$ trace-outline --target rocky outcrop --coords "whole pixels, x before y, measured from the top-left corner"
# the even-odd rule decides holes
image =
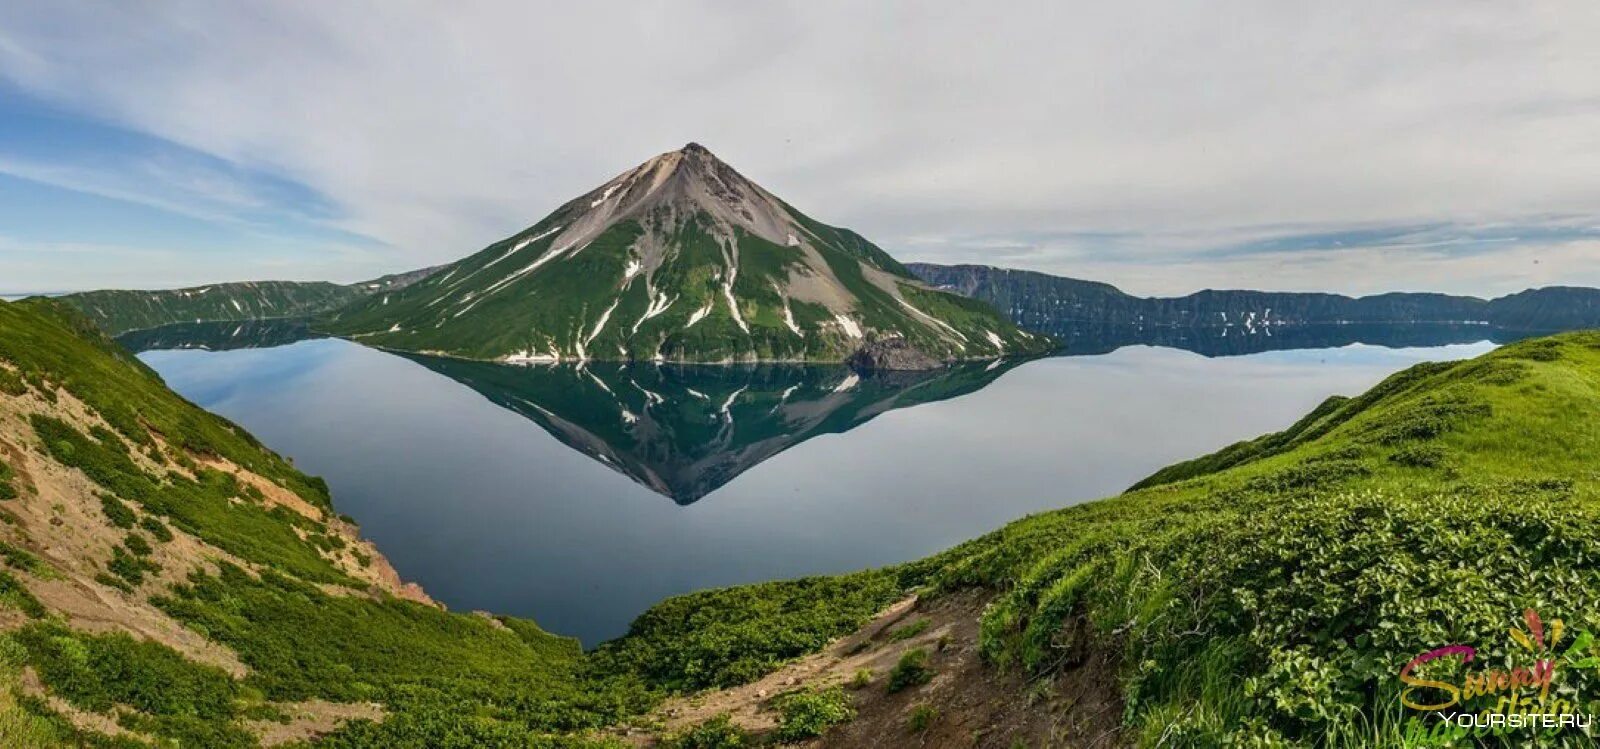
[[[866,372],[877,371],[917,371],[936,369],[947,364],[913,345],[904,338],[894,337],[874,340],[864,345],[848,358],[847,363],[853,369]]]

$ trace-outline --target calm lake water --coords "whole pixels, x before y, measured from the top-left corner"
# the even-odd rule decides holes
[[[455,610],[482,609],[528,617],[591,645],[624,633],[631,619],[661,598],[702,588],[864,568],[919,558],[1033,513],[1116,493],[1159,468],[1289,424],[1331,394],[1356,394],[1393,372],[1419,361],[1471,357],[1494,347],[1489,341],[1397,348],[1357,345],[1208,358],[1182,349],[1130,346],[1105,353],[962,367],[941,373],[860,379],[840,367],[506,367],[399,356],[332,339],[298,340],[291,330],[239,330],[235,326],[139,338],[141,357],[187,398],[240,423],[309,472],[328,479],[339,511],[353,516],[402,573]],[[224,348],[241,337],[263,347],[214,350]]]

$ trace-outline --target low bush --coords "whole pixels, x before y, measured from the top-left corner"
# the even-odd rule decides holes
[[[154,562],[136,555],[122,546],[113,547],[113,557],[107,564],[107,569],[110,573],[132,585],[136,586],[142,583],[146,574],[160,571],[160,566]]]
[[[150,545],[143,537],[136,533],[128,533],[124,540],[124,547],[133,554],[140,557],[147,557],[153,553],[153,549]]]
[[[929,654],[923,648],[914,648],[903,653],[889,674],[887,691],[893,693],[924,684],[931,680],[933,673],[928,664]]]
[[[908,731],[912,733],[921,733],[926,731],[939,716],[939,711],[931,705],[925,704],[917,704],[911,711],[906,722]]]
[[[660,744],[661,749],[741,749],[754,746],[756,741],[747,732],[732,722],[728,714],[720,714],[687,730],[663,735]]]
[[[837,686],[829,689],[801,691],[782,696],[773,701],[780,714],[779,726],[775,734],[777,739],[784,742],[796,742],[820,736],[830,727],[852,720],[856,714],[849,695]]]
[[[150,533],[153,538],[162,543],[167,543],[172,541],[174,537],[170,529],[160,519],[153,516],[146,516],[139,523],[140,527]]]
[[[8,369],[0,368],[0,393],[12,396],[21,396],[27,393],[28,387],[21,377]]]
[[[872,670],[868,668],[863,668],[856,671],[849,682],[849,686],[853,689],[862,689],[870,685],[874,675]]]
[[[112,525],[119,528],[129,529],[134,526],[136,519],[135,513],[122,502],[111,495],[101,494],[100,499],[103,512]]]
[[[0,557],[7,567],[37,575],[44,574],[48,568],[37,556],[25,550],[4,542],[0,542]]]
[[[0,571],[0,601],[21,611],[30,618],[39,619],[45,617],[48,612],[44,606],[14,575],[5,571]]]

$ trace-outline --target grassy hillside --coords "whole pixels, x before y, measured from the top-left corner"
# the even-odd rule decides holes
[[[544,634],[530,621],[449,613],[402,588],[375,550],[332,512],[325,485],[300,473],[234,425],[188,403],[167,389],[157,376],[62,304],[35,300],[0,305],[0,549],[9,569],[0,573],[0,732],[7,746],[54,746],[83,742],[122,746],[174,741],[184,746],[252,746],[268,725],[300,727],[302,714],[349,715],[358,719],[321,725],[337,746],[528,745],[608,721],[620,700],[582,690],[577,674],[581,655],[576,641]],[[95,737],[106,731],[124,734],[114,741]]]
[[[1543,654],[1557,663],[1551,695],[1588,714],[1600,709],[1600,673],[1593,633],[1600,622],[1600,354],[1600,333],[1581,333],[1522,342],[1468,362],[1419,365],[1354,398],[1333,398],[1289,429],[1162,471],[1122,496],[1028,518],[928,560],[891,571],[866,573],[828,600],[858,615],[893,598],[901,586],[920,585],[928,598],[976,588],[994,596],[981,618],[981,652],[994,669],[1031,674],[1043,687],[1100,656],[1115,662],[1128,743],[1171,746],[1397,746],[1420,713],[1402,706],[1400,672],[1413,657],[1444,645],[1470,644],[1479,654],[1469,669],[1449,658],[1422,668],[1416,676],[1461,684],[1466,673],[1533,662],[1508,629],[1533,638],[1523,612],[1533,608],[1548,626]],[[760,622],[745,626],[738,646],[723,645],[727,657],[677,657],[672,635],[694,637],[724,611],[775,610],[783,605],[750,589],[731,589],[669,604],[641,619],[632,638],[608,647],[654,665],[656,679],[692,687],[738,683],[761,659],[786,653],[795,635],[768,635]],[[1591,745],[1592,738],[1570,731],[1545,740],[1552,745]],[[1447,693],[1426,687],[1410,694],[1414,702],[1442,702]],[[1482,741],[1520,747],[1531,738],[1524,732]],[[1471,711],[1494,707],[1494,696],[1468,701]]]
[[[1233,736],[1387,744],[1406,716],[1397,703],[1400,669],[1419,653],[1458,642],[1480,648],[1480,662],[1503,664],[1519,657],[1506,631],[1520,625],[1525,608],[1565,620],[1568,634],[1600,628],[1600,576],[1592,561],[1599,548],[1600,420],[1585,415],[1600,414],[1600,335],[1585,333],[1519,343],[1470,362],[1421,365],[1396,375],[1361,397],[1331,400],[1291,429],[1162,472],[1122,497],[1025,520],[943,556],[933,581],[942,586],[987,585],[1004,593],[984,617],[985,649],[995,662],[1025,669],[1057,668],[1075,636],[1122,653],[1127,718],[1144,736],[1205,745]],[[1564,665],[1558,676],[1559,693],[1591,711],[1600,704],[1600,679],[1593,666]]]

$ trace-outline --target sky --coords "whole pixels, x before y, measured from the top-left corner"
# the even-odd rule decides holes
[[[1135,294],[1181,294],[1209,287],[1339,291],[1432,290],[1488,296],[1549,284],[1600,285],[1600,8],[1592,1],[1179,2],[721,2],[546,3],[542,2],[90,2],[0,3],[0,293],[169,287],[254,278],[351,281],[457,259],[533,223],[566,201],[656,154],[696,141],[811,217],[858,230],[901,260],[1002,265],[1111,282]]]

